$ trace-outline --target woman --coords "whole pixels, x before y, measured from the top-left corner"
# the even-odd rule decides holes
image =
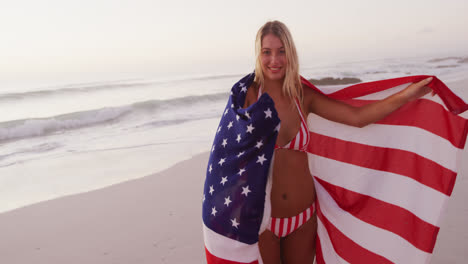
[[[272,208],[269,229],[262,233],[259,238],[259,247],[264,263],[313,263],[315,252],[315,240],[317,224],[314,212],[315,193],[313,179],[309,171],[305,150],[309,140],[306,118],[309,113],[313,113],[330,120],[353,126],[360,127],[378,121],[408,102],[424,95],[432,90],[426,86],[432,78],[410,85],[405,89],[383,100],[358,108],[331,99],[311,89],[302,86],[299,74],[298,58],[291,34],[285,25],[279,21],[267,22],[258,32],[255,45],[256,57],[255,80],[247,92],[244,108],[254,104],[262,93],[268,93],[273,100],[281,122],[276,144],[272,176],[271,204]]]

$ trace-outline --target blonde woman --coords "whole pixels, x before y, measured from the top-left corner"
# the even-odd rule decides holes
[[[357,127],[362,127],[381,119],[408,102],[424,95],[432,90],[426,86],[432,78],[410,85],[406,89],[383,100],[358,108],[331,99],[309,88],[303,88],[299,74],[299,66],[297,53],[291,34],[285,25],[277,20],[265,24],[258,31],[255,45],[256,57],[255,82],[248,88],[244,108],[254,104],[262,93],[268,93],[273,100],[281,122],[275,148],[272,176],[271,205],[271,217],[268,230],[260,234],[259,241],[260,253],[265,264],[276,263],[312,263],[315,255],[315,242],[317,223],[314,211],[315,194],[313,178],[310,174],[305,150],[309,140],[306,118],[309,113],[313,113],[330,120]]]

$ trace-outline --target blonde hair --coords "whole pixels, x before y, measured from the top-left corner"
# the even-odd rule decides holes
[[[263,25],[256,34],[255,49],[256,60],[255,71],[255,83],[261,87],[264,83],[264,77],[261,65],[261,55],[262,41],[265,36],[269,34],[273,34],[280,39],[284,47],[287,61],[286,71],[282,89],[283,94],[288,95],[291,99],[298,98],[301,105],[303,101],[303,93],[301,81],[299,73],[299,64],[297,52],[290,32],[286,26],[280,21],[270,21]]]

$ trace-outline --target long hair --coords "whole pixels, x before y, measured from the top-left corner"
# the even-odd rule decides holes
[[[281,21],[270,21],[263,25],[256,34],[255,49],[256,60],[255,71],[256,76],[254,81],[258,85],[264,85],[264,76],[261,65],[261,55],[262,41],[265,36],[269,34],[273,34],[280,39],[284,47],[287,61],[287,65],[282,90],[283,94],[289,96],[291,99],[298,98],[301,104],[303,103],[303,93],[301,81],[299,73],[299,63],[296,48],[289,30]]]

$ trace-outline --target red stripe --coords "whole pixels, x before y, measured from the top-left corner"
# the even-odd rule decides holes
[[[296,216],[295,227],[294,225],[294,230],[297,230],[299,223],[299,216]]]
[[[283,230],[284,223],[284,219],[282,218],[278,219],[280,220],[279,227],[279,231],[277,235],[279,237],[281,237]]]
[[[271,220],[271,224],[270,231],[271,231],[276,234],[275,232],[276,220],[277,218],[272,217]]]
[[[291,227],[292,223],[291,224],[292,220],[292,217],[290,217],[289,219],[288,217],[288,222],[286,235],[289,235],[291,231]]]
[[[316,177],[314,177],[327,191],[337,203],[340,208],[348,212],[357,218],[372,225],[376,226],[394,233],[405,239],[416,247],[425,252],[432,253],[436,240],[439,228],[421,219],[408,210],[392,204],[374,198],[370,196],[360,194],[329,183]]]
[[[393,149],[366,145],[342,140],[310,132],[312,142],[308,145],[307,152],[328,158],[343,162],[381,171],[391,172],[411,178],[427,186],[450,196],[452,192],[456,177],[456,173],[439,165],[435,162],[408,151],[397,149]]]
[[[445,110],[443,106],[430,100],[420,99],[406,104],[385,118],[377,122],[378,124],[397,125],[417,127],[426,130],[443,138],[451,142],[457,148],[463,149],[465,144],[468,127],[468,120],[453,114]],[[377,101],[375,100],[344,100],[344,102],[354,106],[361,106]]]
[[[205,252],[206,256],[207,264],[244,264],[248,262],[239,262],[227,260],[223,259],[211,254],[205,246]],[[250,262],[247,263],[251,264],[257,264],[259,263],[257,259],[256,261]]]
[[[371,264],[379,263],[380,264],[393,263],[387,259],[368,250],[359,245],[347,237],[332,224],[324,217],[321,211],[320,205],[317,205],[317,215],[323,224],[330,238],[332,244],[337,254],[342,258],[350,263]]]
[[[325,264],[325,262],[323,258],[322,247],[321,249],[321,244],[319,236],[316,236],[316,263],[319,264]]]

